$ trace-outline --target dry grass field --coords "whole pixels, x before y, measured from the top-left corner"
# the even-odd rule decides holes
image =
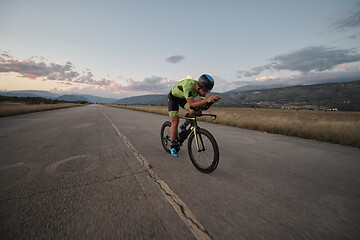
[[[223,108],[213,107],[205,112],[215,114],[219,117],[213,123],[266,132],[322,141],[330,142],[355,147],[360,147],[360,112],[332,112],[301,110],[298,111],[294,110],[258,109],[244,108]],[[118,107],[167,115],[167,107],[163,106],[138,106],[108,105]],[[204,117],[200,120],[211,122],[209,118]],[[184,114],[186,111],[180,111],[180,114]]]
[[[65,103],[53,104],[27,104],[23,103],[5,102],[0,102],[0,117],[4,117],[9,116],[26,113],[42,111],[71,107],[78,106],[82,106],[82,104]]]

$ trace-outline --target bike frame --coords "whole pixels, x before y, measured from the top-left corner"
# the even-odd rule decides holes
[[[192,117],[180,116],[181,119],[190,120],[191,127],[190,128],[190,132],[189,130],[183,139],[178,139],[180,146],[186,140],[191,133],[192,131],[194,134],[194,136],[197,149],[200,152],[205,150],[204,144],[201,135],[196,134],[201,128],[198,126],[197,121],[197,117],[204,116],[211,116],[215,118],[213,119],[216,119],[216,115],[212,114],[204,114],[201,112],[196,112],[195,114],[194,112],[194,117]],[[202,148],[200,148],[199,143],[200,141]],[[199,137],[201,139],[198,139],[198,135]]]

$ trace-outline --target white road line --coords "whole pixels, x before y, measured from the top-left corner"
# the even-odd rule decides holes
[[[183,201],[179,197],[175,192],[171,190],[169,186],[161,178],[155,171],[155,170],[149,167],[149,163],[121,132],[119,130],[117,127],[106,114],[102,111],[103,114],[115,130],[118,136],[123,140],[126,145],[133,153],[136,158],[143,166],[149,174],[152,179],[156,182],[159,187],[159,189],[165,197],[175,210],[178,215],[182,220],[190,229],[194,236],[199,240],[208,240],[213,238],[210,235]]]

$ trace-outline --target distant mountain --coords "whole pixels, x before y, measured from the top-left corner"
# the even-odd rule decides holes
[[[81,96],[87,98],[89,102],[94,103],[112,103],[118,100],[119,99],[111,98],[106,98],[90,95],[76,94],[77,96]]]
[[[83,96],[75,95],[63,95],[59,97],[56,99],[60,100],[72,102],[83,101],[89,102],[89,99]]]
[[[353,82],[331,83],[301,86],[296,86],[281,88],[262,90],[250,91],[239,93],[231,93],[222,95],[223,98],[221,104],[235,105],[240,104],[245,104],[259,106],[269,106],[278,104],[279,105],[291,104],[299,106],[311,105],[316,106],[325,106],[339,109],[340,110],[353,110],[360,111],[360,81],[351,81]]]
[[[360,81],[352,81],[354,82],[333,83],[299,86],[295,86],[283,88],[278,88],[262,90],[250,91],[239,93],[232,93],[226,95],[237,101],[247,102],[258,101],[270,101],[279,103],[284,102],[307,102],[330,101],[336,102],[341,101],[360,101]]]
[[[51,92],[46,91],[34,90],[19,90],[17,91],[6,91],[0,92],[0,95],[7,96],[26,97],[41,97],[50,99],[54,99],[58,97],[59,97],[59,95]]]
[[[130,97],[121,99],[114,102],[112,103],[117,104],[128,104],[137,105],[135,104],[144,105],[151,105],[149,104],[158,105],[167,105],[167,94],[165,95],[146,95]]]
[[[260,90],[270,89],[277,88],[281,88],[288,87],[288,85],[274,84],[270,84],[272,85],[246,85],[229,91],[222,93],[225,94],[229,94],[245,92],[249,91]]]
[[[61,95],[53,93],[48,91],[32,90],[21,90],[17,91],[0,91],[0,95],[4,96],[25,97],[40,97],[50,99],[56,99],[70,101],[65,99],[83,99],[78,101],[87,101],[93,103],[112,103],[118,99],[112,98],[105,98],[91,95],[75,94]],[[67,97],[71,95],[73,97]],[[79,97],[74,97],[74,96],[78,96]]]
[[[282,85],[260,86],[245,86],[223,93],[211,93],[207,96],[218,94],[223,98],[215,105],[222,106],[245,106],[268,107],[276,107],[288,105],[305,106],[304,105],[337,107],[340,110],[347,110],[360,111],[360,80],[351,82],[331,83],[301,86],[279,87]],[[10,91],[6,92],[0,92],[0,95],[8,96],[31,97],[42,97],[70,101],[85,101],[95,103],[131,104],[148,105],[167,105],[167,94],[157,95],[146,95],[130,97],[117,100],[112,98],[105,98],[88,95],[73,94],[60,96],[51,92],[43,91]]]
[[[168,99],[168,94],[164,94],[160,95],[159,94],[156,94],[152,95],[144,95],[131,97],[123,98],[112,103],[116,104],[120,104],[139,105],[167,105]],[[208,96],[219,94],[221,94],[220,93],[213,93],[209,93]]]
[[[331,83],[301,86],[297,86],[278,88],[249,90],[245,91],[246,88],[238,89],[235,91],[231,91],[220,94],[222,98],[216,105],[221,106],[235,106],[278,107],[282,105],[286,105],[293,104],[297,106],[310,106],[308,105],[336,108],[340,110],[347,110],[360,111],[360,81],[351,81],[353,82]],[[118,100],[114,104],[143,104],[147,105],[151,104],[158,105],[167,105],[167,95],[145,95],[143,96],[131,97]],[[217,93],[211,93],[210,96]],[[250,89],[253,87],[249,87],[246,89]]]

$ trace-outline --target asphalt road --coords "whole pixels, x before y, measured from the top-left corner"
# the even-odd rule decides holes
[[[191,165],[185,146],[181,149],[179,158],[173,158],[163,150],[160,140],[160,127],[167,117],[158,115],[96,105],[27,114],[0,119],[0,239],[306,239],[360,239],[360,149],[205,123],[199,123],[214,135],[220,148],[220,164],[213,174],[202,174]]]

